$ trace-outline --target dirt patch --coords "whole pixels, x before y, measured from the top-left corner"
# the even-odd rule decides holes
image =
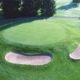
[[[74,52],[73,51],[70,55],[69,54],[70,58],[77,60],[80,59],[80,43]]]
[[[6,61],[16,64],[20,64],[33,65],[43,65],[49,63],[51,61],[51,57],[47,55],[33,55],[35,56],[31,55],[33,56],[29,55],[25,55],[17,53],[11,52],[8,53],[8,55],[7,53],[5,57]]]

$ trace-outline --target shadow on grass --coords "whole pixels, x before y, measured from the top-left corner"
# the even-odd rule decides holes
[[[69,60],[75,63],[76,63],[80,62],[80,59],[77,60],[73,59],[70,58]]]
[[[13,53],[22,55],[27,56],[48,56],[52,58],[52,54],[48,53],[42,53],[30,54],[18,52],[13,52]]]
[[[67,10],[73,8],[77,8],[78,6],[79,5],[75,4],[70,3],[70,4],[59,7],[58,10]]]
[[[5,44],[3,45],[9,48],[11,48],[11,51],[16,52],[25,52],[23,53],[28,52],[34,52],[43,53],[47,53],[50,51],[45,51],[45,49],[47,49],[46,47],[44,50],[44,45],[43,47],[41,46],[35,46],[25,45],[13,43],[14,44],[9,44],[6,42],[4,40],[2,36],[2,32],[0,35],[1,36],[0,41],[2,44],[2,45]],[[7,29],[11,27],[16,27],[21,24],[25,23],[29,23],[33,21],[39,20],[43,20],[48,18],[50,17],[29,17],[25,18],[20,18],[12,19],[0,20],[0,31]]]
[[[33,21],[40,20],[42,20],[50,18],[51,17],[45,16],[43,17],[32,17],[20,18],[10,19],[0,20],[0,31],[1,31],[8,28],[12,27],[16,27],[15,26],[17,27],[17,25],[19,25],[25,23],[29,23]]]

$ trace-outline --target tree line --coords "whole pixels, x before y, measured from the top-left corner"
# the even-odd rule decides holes
[[[0,0],[0,3],[2,3],[1,7],[3,11],[4,17],[7,18],[12,18],[23,17],[27,17],[42,16],[53,16],[56,12],[56,8],[55,10],[56,6],[55,1],[53,0]],[[40,10],[40,14],[39,16],[39,12]]]

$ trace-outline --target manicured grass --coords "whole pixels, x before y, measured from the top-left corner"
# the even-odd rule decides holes
[[[74,16],[72,17],[76,16],[74,17],[79,17],[80,13],[80,5],[76,5],[72,3],[72,0],[56,0],[56,11],[57,9],[55,16],[67,16],[69,17]]]
[[[3,38],[4,38],[6,42],[11,44],[16,43],[17,45],[17,43],[21,44],[30,45],[50,45],[55,43],[65,38],[66,33],[63,27],[61,26],[63,25],[60,25],[55,22],[55,23],[48,20],[37,20],[39,21],[34,21],[29,23],[25,23],[18,25],[15,26],[10,28],[3,31]]]
[[[80,42],[80,20],[70,19],[55,19],[51,18],[53,19],[40,20],[33,19],[15,20],[7,20],[0,22],[0,80],[80,80],[80,61],[71,60],[69,57],[69,54],[76,49],[76,48]],[[48,53],[53,55],[52,61],[48,64],[43,66],[37,66],[21,65],[17,65],[9,63],[4,59],[5,55],[6,54],[11,51],[15,51],[24,52],[29,54],[44,53]],[[71,9],[69,7],[71,0],[56,0],[57,6],[57,14],[56,12],[55,16],[79,16],[79,7],[74,8],[74,10]],[[30,31],[35,32],[32,34],[31,32],[31,37],[27,34],[29,29],[29,33]],[[26,34],[23,32],[19,33],[19,30],[17,33],[17,29],[20,29],[20,31],[27,31]],[[31,44],[29,41],[29,46],[27,42],[21,40],[23,39],[27,41],[29,38],[30,42],[31,40]],[[44,31],[47,37],[45,37],[47,39],[43,39],[45,38],[43,37],[42,38]],[[48,30],[44,30],[48,28],[46,27],[50,28],[50,31],[54,30],[53,31],[55,32],[49,32]],[[36,35],[36,39],[34,41],[34,35]],[[27,44],[25,46],[21,45],[20,44],[24,44],[25,43]],[[70,9],[66,10],[64,9],[67,7]],[[42,33],[37,32],[35,31],[40,31],[41,30]],[[38,40],[40,40],[40,44],[38,44]],[[28,35],[28,39],[27,38],[26,38],[24,37]],[[51,33],[55,33],[54,34],[50,36]],[[19,42],[21,43],[19,44],[18,44],[18,40],[20,40]],[[38,30],[37,28],[39,27],[41,29]],[[57,41],[54,40],[54,38],[54,37],[57,37],[55,38]],[[51,44],[49,45],[45,45],[49,43]],[[50,40],[49,38],[53,38],[53,39]],[[46,46],[41,46],[43,44]],[[22,36],[23,34],[26,35],[24,36]],[[22,29],[22,25],[24,25],[23,27]],[[19,35],[19,38],[17,36]],[[65,7],[60,7],[63,6]],[[45,21],[47,20],[47,22]],[[58,29],[58,33],[57,31]],[[56,36],[55,34],[56,32]],[[13,35],[14,33],[15,35]],[[20,35],[18,34],[22,34]],[[36,41],[37,39],[37,43]],[[75,10],[77,11],[74,11]],[[16,31],[16,34],[15,33]],[[63,33],[65,34],[62,34]]]
[[[80,78],[80,61],[75,61],[70,59],[69,56],[70,53],[75,50],[75,49],[80,42],[80,21],[76,19],[77,20],[71,19],[59,19],[49,18],[51,19],[46,19],[47,21],[47,25],[45,24],[46,23],[45,20],[40,20],[39,19],[39,23],[36,19],[29,20],[31,19],[27,20],[15,20],[15,22],[13,21],[8,21],[8,20],[4,22],[0,22],[0,53],[0,80],[25,80],[23,79],[28,80],[43,80],[41,79],[48,80],[79,80]],[[42,47],[39,45],[41,47],[35,47],[34,45],[29,46],[25,46],[26,48],[25,52],[22,47],[24,46],[17,46],[9,45],[5,40],[8,37],[4,36],[5,37],[6,37],[4,40],[3,37],[4,32],[8,30],[9,32],[12,29],[20,29],[18,28],[19,26],[21,30],[24,30],[25,32],[25,28],[23,28],[19,25],[21,24],[22,26],[24,23],[29,30],[29,26],[28,26],[29,24],[31,28],[33,24],[35,31],[37,27],[40,26],[40,31],[41,29],[42,31],[41,27],[45,29],[47,28],[44,28],[40,25],[43,25],[42,22],[44,21],[44,24],[45,27],[48,26],[46,27],[52,27],[52,25],[57,27],[56,29],[58,29],[58,33],[62,33],[58,28],[58,27],[62,29],[63,26],[63,29],[66,33],[64,38],[58,42],[54,43],[56,44],[51,44],[47,46],[47,45]],[[4,59],[5,55],[6,54],[10,51],[15,51],[15,49],[18,49],[18,51],[21,51],[22,48],[22,52],[33,54],[38,53],[49,53],[53,55],[52,61],[49,64],[41,66],[37,66],[21,65],[17,65],[9,63]],[[39,26],[36,27],[35,25],[34,27],[35,23]],[[14,45],[16,45],[15,42]],[[31,29],[33,29],[32,27]],[[50,35],[46,35],[48,36]],[[62,37],[61,35],[60,37]],[[46,37],[48,38],[50,37]],[[46,42],[45,44],[47,44]],[[43,38],[42,39],[43,41]],[[54,41],[54,38],[53,39]],[[33,42],[33,39],[32,40]]]

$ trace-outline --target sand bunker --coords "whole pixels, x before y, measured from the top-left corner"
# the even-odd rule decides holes
[[[51,57],[47,55],[36,55],[32,56],[28,55],[29,56],[21,54],[12,52],[8,52],[10,53],[6,54],[5,59],[9,62],[16,64],[20,64],[33,65],[43,65],[49,63],[51,61]]]
[[[80,59],[80,43],[74,52],[73,51],[70,55],[69,54],[70,58],[77,60]]]

